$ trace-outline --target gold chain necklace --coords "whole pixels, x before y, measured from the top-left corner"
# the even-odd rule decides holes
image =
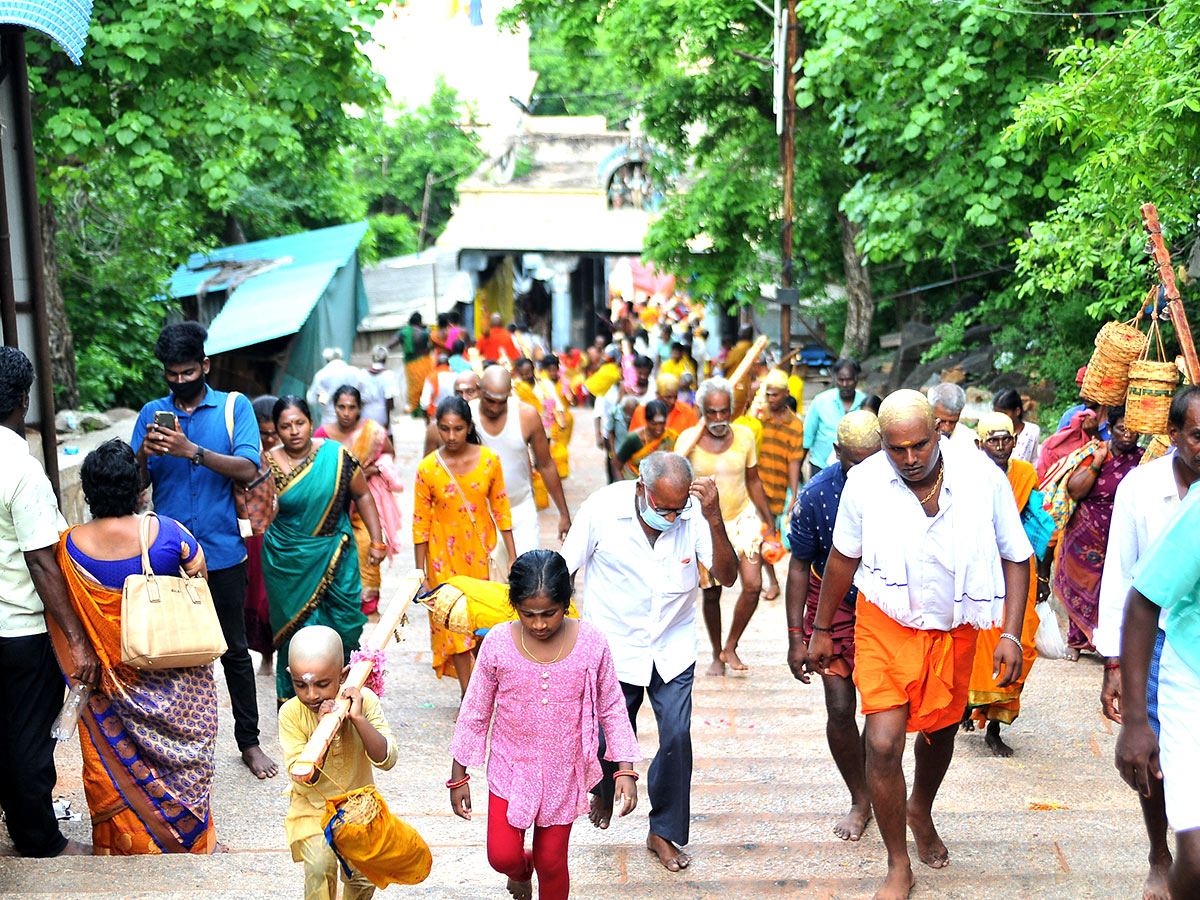
[[[938,490],[941,484],[944,471],[944,459],[940,463],[939,473],[933,487],[925,497],[921,498],[919,502],[923,505],[931,499]]]
[[[551,665],[557,662],[561,657],[566,646],[566,635],[563,636],[558,653],[551,661],[543,661],[538,658],[530,651],[525,642],[525,629],[521,625],[521,646],[526,655],[539,664],[544,665]]]

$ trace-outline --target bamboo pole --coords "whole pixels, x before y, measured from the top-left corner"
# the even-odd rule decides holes
[[[739,365],[728,379],[735,392],[737,385],[746,375],[766,348],[768,343],[767,335],[760,335],[752,345]],[[704,421],[702,417],[691,438],[686,444],[677,443],[673,452],[686,457],[694,448],[703,432]],[[729,402],[733,403],[734,399],[731,395]]]
[[[302,784],[313,783],[333,739],[346,719],[351,703],[350,699],[340,698],[335,703],[334,709],[323,716],[300,755],[290,768],[289,773],[292,780]],[[422,571],[414,570],[409,573],[389,604],[383,610],[379,621],[371,632],[364,646],[368,650],[383,650],[396,634],[409,605],[420,591],[424,578]],[[351,667],[344,684],[361,689],[372,671],[374,665],[368,660],[360,660]],[[277,665],[286,665],[286,660],[279,660]]]
[[[1144,226],[1149,236],[1150,250],[1154,263],[1158,280],[1162,286],[1168,301],[1168,311],[1178,339],[1184,360],[1185,369],[1189,382],[1194,385],[1200,384],[1200,363],[1182,300],[1179,294],[1169,251],[1166,247],[1163,239],[1157,210],[1153,203],[1146,203],[1141,208]]]

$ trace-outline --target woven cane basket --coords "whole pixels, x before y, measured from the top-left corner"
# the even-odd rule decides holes
[[[1104,405],[1120,405],[1125,398],[1129,380],[1129,367],[1132,362],[1145,354],[1149,337],[1132,324],[1113,321],[1105,324],[1095,338],[1095,350],[1088,364],[1081,390],[1082,397]]]
[[[439,626],[457,634],[469,635],[473,633],[470,623],[467,597],[460,589],[448,584],[442,584],[425,603],[431,614],[431,619]]]
[[[1125,405],[1126,409],[1125,422],[1127,428],[1137,433],[1154,435],[1166,432],[1170,405],[1179,377],[1177,368],[1173,362],[1154,362],[1147,360],[1135,360],[1129,364],[1129,382]]]

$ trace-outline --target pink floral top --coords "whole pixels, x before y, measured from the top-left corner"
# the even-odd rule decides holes
[[[531,661],[516,648],[509,623],[493,628],[484,639],[458,718],[451,747],[452,757],[466,767],[482,765],[487,757],[488,790],[508,801],[508,822],[516,828],[569,824],[588,811],[588,790],[600,781],[602,773],[598,758],[599,728],[603,727],[607,745],[605,758],[614,761],[639,761],[642,757],[626,709],[606,639],[596,628],[581,621],[575,646],[565,658],[548,666]],[[490,757],[484,752],[491,723]]]

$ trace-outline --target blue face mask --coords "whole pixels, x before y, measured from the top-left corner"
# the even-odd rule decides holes
[[[667,519],[659,512],[651,507],[646,497],[644,495],[639,506],[639,512],[641,517],[646,524],[653,529],[660,532],[664,532],[672,527],[675,523]],[[643,490],[645,493],[646,489],[643,484]]]

